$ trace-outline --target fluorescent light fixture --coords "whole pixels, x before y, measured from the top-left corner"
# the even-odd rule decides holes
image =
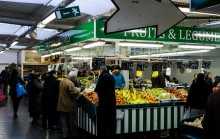
[[[137,55],[133,56],[129,56],[129,58],[140,58],[149,57],[151,55]]]
[[[149,56],[152,57],[165,57],[174,56],[178,56],[178,54],[176,53],[162,53],[160,54],[153,54]]]
[[[139,47],[140,48],[160,48],[164,46],[163,44],[157,44],[143,43],[135,43],[131,42],[133,43],[127,42],[121,42],[120,41],[119,46],[125,46],[137,48]]]
[[[54,44],[50,45],[53,47],[55,47],[61,45],[61,43],[56,43]]]
[[[207,37],[220,38],[220,35],[212,34],[205,34],[195,33],[194,36],[203,37]]]
[[[82,49],[82,47],[73,47],[75,48],[70,48],[65,50],[66,52],[77,51]]]
[[[91,60],[93,58],[89,57],[72,57],[72,59],[85,60]]]
[[[40,21],[37,25],[37,28],[44,28],[46,25],[41,22]]]
[[[179,48],[190,49],[215,49],[215,47],[213,46],[207,46],[203,45],[205,46],[197,45],[178,45]]]
[[[129,58],[132,58],[130,59],[135,58],[141,58],[156,57],[162,57],[177,56],[181,56],[186,54],[199,53],[209,52],[211,50],[199,50],[197,51],[184,51],[180,52],[166,53],[157,54],[145,55],[141,55],[129,56]]]
[[[57,52],[51,53],[51,55],[58,55],[64,53],[60,51]]]
[[[12,46],[16,45],[18,42],[19,41],[15,41],[10,45]]]
[[[105,44],[105,42],[104,42],[98,41],[100,42],[96,42],[89,44],[87,44],[83,46],[82,47],[86,49],[89,48],[96,47],[97,46],[101,46]]]
[[[28,47],[26,46],[19,46],[21,45],[17,46],[19,45],[13,45],[15,46],[10,46],[11,49],[24,49]]]
[[[50,54],[46,54],[41,56],[42,57],[45,57],[43,58],[51,56]]]
[[[209,15],[220,16],[220,15],[216,14],[207,13],[199,12],[193,12],[189,10],[191,9],[188,8],[178,7],[182,12],[187,13],[192,13],[196,14]]]
[[[46,25],[47,24],[56,18],[55,13],[54,11],[52,14],[51,14],[42,21],[42,24]]]
[[[177,54],[186,54],[199,53],[209,52],[211,50],[200,50],[196,51],[187,51],[177,52]]]

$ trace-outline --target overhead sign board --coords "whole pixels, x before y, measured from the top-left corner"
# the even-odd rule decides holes
[[[151,26],[155,26],[157,27],[157,31],[156,36],[160,35],[180,22],[187,17],[169,0],[128,0],[124,1],[120,0],[112,0],[112,1],[115,5],[117,7],[117,11],[113,14],[107,22],[106,24],[105,33],[110,34],[108,33],[113,33],[123,31],[140,28]]]
[[[55,11],[56,19],[58,20],[62,20],[70,18],[76,17],[81,15],[80,12],[79,6],[76,6],[72,7],[59,9]]]
[[[216,14],[220,14],[220,1],[218,0],[191,0],[190,6],[190,10],[192,11],[205,13]]]
[[[220,1],[216,0],[191,0],[191,5],[190,3],[191,9],[191,11],[195,11],[201,9],[213,6],[219,4],[220,4]]]

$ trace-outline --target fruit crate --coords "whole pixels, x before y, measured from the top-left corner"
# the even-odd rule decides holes
[[[205,134],[204,129],[188,125],[184,124],[184,122],[192,122],[197,118],[199,118],[203,115],[195,117],[182,120],[180,124],[180,130],[182,139],[205,139],[206,135]]]

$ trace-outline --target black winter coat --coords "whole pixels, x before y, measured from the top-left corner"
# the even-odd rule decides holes
[[[220,91],[219,91],[211,94],[208,98],[205,111],[205,115],[203,120],[202,123],[204,130],[208,133],[207,138],[208,139],[220,139],[220,110]]]
[[[41,99],[41,104],[43,111],[57,111],[57,107],[59,92],[59,86],[60,82],[56,77],[52,76],[49,76],[45,78],[45,81],[43,85],[43,93]]]
[[[188,96],[187,101],[187,105],[191,107],[189,108],[198,109],[204,109],[209,95],[212,93],[212,87],[208,84],[204,82],[206,81],[200,81],[202,82],[197,82],[191,85],[190,87]]]
[[[108,71],[103,71],[103,72],[99,77],[95,90],[98,94],[99,100],[99,106],[97,107],[98,127],[98,135],[115,134],[116,126],[116,106],[115,87],[115,82],[114,77],[107,72]]]
[[[18,75],[17,77],[13,77],[9,78],[9,82],[10,90],[9,95],[13,98],[11,99],[17,98],[16,86],[17,82],[22,83],[20,84],[25,85],[25,81]]]
[[[41,114],[41,98],[43,87],[43,82],[37,79],[36,79],[32,81],[31,81],[29,85],[30,85],[29,88],[28,101],[29,99],[29,105],[28,109],[31,117],[35,115],[36,115],[36,116]]]
[[[165,79],[162,73],[160,71],[157,78],[156,76],[155,78],[151,77],[152,84],[152,88],[164,88],[166,86],[165,83]]]

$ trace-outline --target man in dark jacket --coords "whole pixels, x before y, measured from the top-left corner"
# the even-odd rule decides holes
[[[208,84],[205,81],[205,75],[203,73],[199,73],[197,76],[197,78],[196,83],[192,84],[190,87],[188,96],[187,101],[187,105],[190,106],[191,111],[190,116],[191,117],[199,116],[200,115],[204,114],[204,111],[205,107],[208,97],[212,92],[212,87]]]
[[[53,130],[58,126],[58,116],[57,107],[59,92],[59,86],[60,82],[61,81],[57,80],[57,72],[54,70],[53,70],[49,72],[47,77],[45,77],[45,81],[43,85],[43,93],[41,98],[42,114],[42,128],[45,130],[49,128]]]
[[[113,137],[116,133],[116,107],[115,88],[115,81],[113,76],[107,71],[107,67],[104,66],[100,67],[100,74],[97,85],[94,91],[98,93],[99,101],[99,105],[97,108],[97,123],[98,131],[97,129],[98,135],[98,136],[103,137],[109,137],[109,136]]]
[[[157,71],[153,71],[152,74],[151,78],[152,84],[152,88],[164,88],[165,86],[165,79],[162,73],[163,72]]]
[[[220,91],[219,91],[211,94],[208,98],[206,106],[204,118],[202,122],[202,125],[204,129],[207,133],[208,139],[220,139],[220,110]]]

